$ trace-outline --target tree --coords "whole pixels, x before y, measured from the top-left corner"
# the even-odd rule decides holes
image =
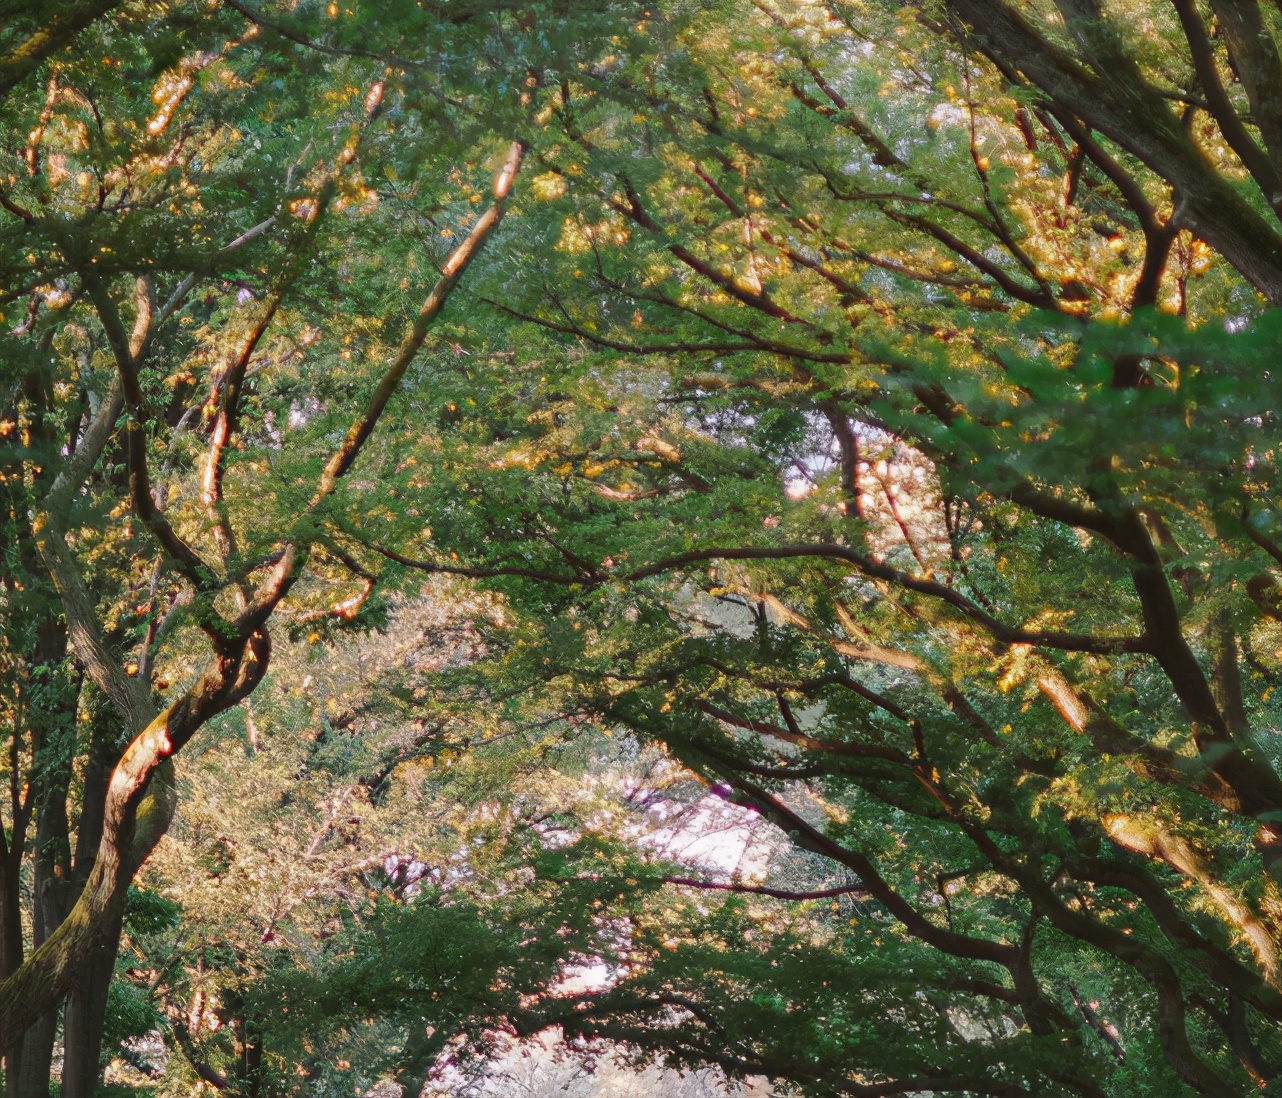
[[[830,925],[823,960],[779,974],[781,939],[745,949],[742,924],[698,924],[681,965],[655,944],[610,993],[547,1002],[544,1020],[792,1081],[815,1093],[1246,1093],[1278,1076],[1278,752],[1270,734],[1276,673],[1275,344],[1278,265],[1276,11],[1248,4],[886,4],[663,6],[611,58],[545,90],[544,116],[557,135],[536,147],[531,187],[548,208],[526,265],[490,275],[485,299],[529,328],[516,340],[503,322],[439,401],[435,432],[400,430],[388,493],[403,504],[381,526],[348,513],[346,542],[367,564],[477,577],[523,612],[522,626],[492,639],[495,703],[538,681],[538,701],[661,744],[724,795],[777,823],[800,848],[855,876],[877,916],[874,928]],[[774,1041],[781,1018],[808,1020]],[[816,990],[842,962],[840,988]]]
[[[97,960],[73,994],[100,1018],[128,882],[171,814],[164,760],[263,678],[270,615],[316,611],[331,624],[432,573],[475,580],[504,605],[478,663],[437,678],[423,708],[464,701],[512,727],[626,733],[791,836],[802,881],[673,883],[670,868],[577,820],[567,836],[527,827],[511,838],[528,887],[381,908],[308,969],[277,972],[259,991],[340,1044],[350,1003],[384,1020],[419,1067],[448,1039],[423,1027],[444,991],[458,1035],[560,1026],[572,1042],[608,1039],[685,1064],[767,1075],[813,1093],[1246,1093],[1280,1073],[1278,944],[1281,780],[1271,737],[1279,607],[1274,431],[1276,314],[1281,285],[1277,13],[1250,0],[996,3],[725,3],[589,10],[556,7],[247,8],[161,21],[156,11],[13,24],[11,130],[3,293],[27,303],[9,398],[7,611],[15,657],[14,823],[93,779],[80,900],[0,988],[0,1038],[7,1048],[72,985],[70,961]],[[468,277],[492,308],[453,317],[430,360],[415,356],[458,271],[452,265],[416,320],[405,315],[422,233],[471,233],[462,260],[486,237],[522,157],[519,239]],[[575,956],[596,958],[615,974],[609,988],[568,995],[557,977]],[[42,746],[85,724],[92,767],[53,766]],[[52,584],[69,634],[31,628]],[[416,994],[378,977],[378,953],[404,958]],[[486,215],[478,181],[506,146],[510,157]],[[161,60],[156,114],[134,78]],[[122,407],[132,415],[118,453],[107,444]],[[126,500],[120,531],[98,517]],[[10,842],[7,882],[25,864]]]
[[[4,966],[0,974],[0,1039],[13,1092],[46,1094],[58,1006],[66,995],[64,1094],[93,1093],[108,993],[130,883],[173,819],[173,757],[207,721],[245,699],[264,676],[270,655],[269,619],[286,598],[334,621],[355,621],[374,581],[324,549],[323,517],[465,270],[500,223],[522,153],[513,124],[524,105],[505,68],[528,47],[537,7],[479,18],[485,9],[402,7],[349,19],[335,6],[292,13],[288,27],[241,7],[88,4],[20,7],[5,27],[0,65],[6,127],[0,301],[19,306],[3,373],[5,662],[11,808],[4,854]],[[388,68],[372,48],[414,40],[420,54]],[[21,912],[22,882],[33,822],[32,911]],[[569,38],[542,21],[537,46],[553,57]],[[326,366],[312,370],[305,348],[322,346]]]

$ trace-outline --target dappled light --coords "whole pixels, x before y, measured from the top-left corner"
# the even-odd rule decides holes
[[[0,773],[0,1055],[7,1098],[618,1096],[1242,1096],[1282,1094],[1282,509],[1277,419],[1282,387],[1282,6],[1257,0],[502,0],[13,0],[0,18]]]

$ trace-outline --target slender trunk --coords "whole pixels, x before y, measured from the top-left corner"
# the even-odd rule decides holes
[[[37,824],[35,859],[33,870],[33,944],[36,949],[46,940],[51,929],[61,923],[69,907],[65,867],[67,863],[66,790],[71,771],[68,766],[59,768],[51,779],[51,787],[42,806]],[[45,1098],[49,1097],[53,1054],[61,1003],[56,1003],[24,1035],[16,1069],[10,1068],[8,1098]]]
[[[115,925],[105,931],[97,943],[94,953],[88,960],[77,986],[68,995],[64,1012],[64,1063],[61,1091],[62,1098],[92,1098],[100,1082],[102,1070],[100,1062],[108,992],[119,947],[122,911],[117,914]]]
[[[78,884],[72,881],[69,830],[67,815],[67,795],[71,777],[71,758],[68,752],[55,760],[43,757],[43,745],[38,745],[42,765],[37,769],[48,775],[39,800],[33,866],[33,946],[38,949],[66,916],[75,900]],[[8,1098],[49,1098],[54,1045],[62,1005],[60,1001],[46,1011],[24,1036],[16,1075],[10,1077]]]
[[[219,1017],[230,1024],[238,1058],[234,1072],[237,1081],[232,1089],[246,1098],[256,1098],[264,1092],[261,1034],[258,1022],[247,1009],[247,1005],[239,993],[234,991],[225,994],[225,1009],[219,1012]]]
[[[74,904],[82,883],[73,876],[67,803],[72,774],[72,751],[61,741],[46,742],[37,742],[38,773],[45,775],[45,784],[39,795],[33,866],[33,947],[38,949],[64,920]],[[57,1001],[24,1036],[16,1095],[11,1091],[11,1098],[48,1098],[54,1047],[62,1003]]]
[[[66,841],[65,824],[65,784],[58,786],[60,775],[55,773],[52,780],[55,786],[49,803],[43,806],[37,826],[35,864],[33,868],[33,946],[37,948],[47,939],[50,929],[61,922],[70,906],[65,875],[58,872],[65,862]],[[6,1059],[6,1098],[49,1098],[53,1055],[61,1003],[55,1003],[25,1034],[20,1043],[10,1050]],[[60,812],[63,824],[61,836],[52,820]]]
[[[8,1093],[11,1098],[49,1098],[53,1055],[58,1019],[58,1008],[50,1009],[25,1035],[18,1058],[16,1072],[12,1072],[8,1080]]]
[[[83,781],[82,808],[76,824],[76,838],[72,874],[76,894],[80,891],[91,874],[102,835],[108,784],[114,764],[124,746],[118,726],[114,720],[100,718],[95,724],[89,748]]]
[[[37,949],[68,915],[91,872],[101,834],[107,782],[119,745],[116,724],[105,711],[95,721],[85,778],[74,863],[71,856],[66,794],[71,780],[71,757],[45,758],[42,743],[37,743],[46,784],[40,795],[33,874],[34,909],[33,914],[34,944]],[[92,1095],[97,1086],[107,995],[119,942],[119,928],[101,942],[101,955],[88,962],[76,990],[68,998],[65,1011],[63,1094]],[[7,1080],[7,1098],[49,1098],[53,1050],[61,1002],[44,1013],[10,1053]]]
[[[23,846],[18,835],[14,833],[12,845],[2,844],[3,863],[0,867],[0,964],[6,978],[21,966],[25,949],[20,904],[20,880]],[[17,1098],[17,1085],[22,1071],[23,1041],[18,1041],[5,1051],[5,1069],[6,1091],[10,1098]]]
[[[70,756],[50,759],[49,750],[61,750],[57,727],[74,724],[79,689],[63,696],[57,708],[36,714],[29,723],[31,736],[31,765],[28,780],[37,785],[34,803],[38,804],[31,913],[34,947],[38,947],[46,937],[50,926],[60,922],[70,904],[54,894],[59,877],[55,870],[60,856],[66,867],[66,798],[71,776]],[[58,1011],[57,1004],[6,1051],[6,1098],[48,1098]],[[15,825],[4,868],[4,964],[6,975],[20,967],[25,951],[20,894],[26,830],[30,820],[32,799],[23,801],[16,786],[11,790]],[[48,667],[66,658],[66,631],[56,620],[39,630],[34,662],[37,667]],[[17,739],[10,758],[12,783],[19,781]],[[42,671],[40,678],[48,687],[51,677]],[[38,571],[38,558],[29,562],[32,571]]]

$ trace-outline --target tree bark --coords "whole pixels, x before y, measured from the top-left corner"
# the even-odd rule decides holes
[[[24,1035],[17,1058],[17,1070],[10,1069],[7,1088],[10,1098],[49,1098],[53,1055],[59,1011],[57,1006],[49,1010]]]
[[[62,1098],[93,1098],[101,1077],[101,1056],[108,995],[119,947],[123,916],[123,907],[114,927],[106,928],[95,956],[86,959],[84,975],[67,996],[63,1014],[64,1065],[61,1086]],[[96,859],[103,829],[108,788],[114,762],[120,753],[118,728],[111,722],[103,722],[93,736],[84,781],[83,806],[78,823],[73,875],[77,888],[87,882]]]
[[[57,826],[49,827],[55,813],[61,813],[62,833],[62,852],[66,850],[65,783],[71,775],[69,766],[53,776],[54,789],[49,800],[55,802],[43,807],[37,827],[33,896],[33,944],[37,948],[46,940],[50,927],[62,921],[66,909],[58,910],[60,897],[56,893],[58,875],[54,872],[58,850],[49,848],[58,844]],[[7,1098],[49,1098],[53,1053],[61,1004],[55,1002],[23,1036],[20,1049],[12,1050],[7,1073]]]
[[[102,1075],[101,1058],[107,1000],[119,947],[123,914],[122,903],[112,926],[104,928],[92,956],[86,959],[80,980],[68,995],[64,1011],[64,1063],[61,1088],[62,1098],[93,1098]]]

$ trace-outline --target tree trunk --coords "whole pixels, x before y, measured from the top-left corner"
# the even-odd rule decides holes
[[[12,846],[0,842],[3,863],[0,867],[1,882],[0,887],[0,934],[3,940],[0,946],[0,965],[6,978],[21,966],[25,949],[20,903],[21,865],[24,851],[21,837],[15,832],[12,837]],[[5,1067],[6,1089],[10,1098],[16,1098],[16,1087],[21,1073],[23,1041],[19,1039],[5,1051]],[[19,734],[15,727],[13,735]]]
[[[64,1063],[61,1091],[62,1098],[92,1098],[100,1082],[102,1070],[100,1062],[108,992],[118,952],[121,928],[121,910],[114,925],[103,934],[76,987],[68,995],[64,1012]]]
[[[245,1098],[255,1098],[263,1092],[262,1052],[261,1035],[258,1023],[249,1011],[240,991],[230,990],[224,994],[224,1007],[218,1013],[220,1020],[229,1025],[235,1041],[237,1060],[233,1073],[236,1081],[231,1089]],[[244,959],[238,954],[238,971]]]
[[[64,699],[61,711],[47,712],[30,723],[32,762],[29,781],[40,783],[33,799],[38,806],[32,888],[32,912],[33,946],[38,947],[69,909],[68,898],[57,895],[58,865],[67,866],[66,799],[71,776],[70,755],[53,760],[47,754],[59,739],[54,730],[63,721],[74,727],[79,689]],[[55,1005],[6,1052],[6,1098],[48,1098],[54,1045],[60,1003]],[[23,839],[30,816],[30,800],[27,809],[20,812],[5,866],[4,927],[5,974],[12,973],[22,962],[25,948],[20,902],[21,870],[25,844]],[[34,664],[47,667],[66,658],[66,632],[58,622],[52,622],[40,630]],[[16,766],[10,780],[18,780]],[[19,800],[14,790],[15,812]],[[39,561],[31,561],[33,571]]]
[[[55,1007],[45,1013],[37,1023],[26,1032],[18,1055],[16,1070],[9,1068],[7,1092],[9,1098],[49,1098],[53,1051],[55,1041],[59,1010]]]
[[[93,955],[85,960],[84,971],[77,984],[67,997],[64,1009],[64,1064],[61,1087],[62,1098],[92,1098],[100,1081],[102,1044],[108,994],[119,946],[123,917],[121,909],[112,927],[105,927]],[[108,784],[115,761],[123,747],[115,720],[99,722],[92,737],[84,780],[83,806],[77,825],[77,837],[72,876],[78,893],[91,874],[102,835]]]
[[[63,921],[74,897],[70,895],[68,840],[66,814],[66,795],[71,771],[69,758],[49,768],[48,783],[41,799],[37,822],[32,893],[33,946],[37,948],[46,940],[51,930]],[[18,1045],[11,1049],[7,1057],[6,1098],[45,1098],[49,1097],[53,1054],[61,1003],[57,1002],[27,1031]]]

